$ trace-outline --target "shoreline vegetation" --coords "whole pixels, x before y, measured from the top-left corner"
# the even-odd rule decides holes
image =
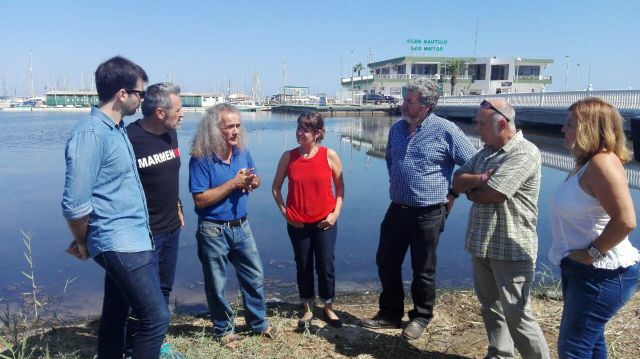
[[[487,341],[479,304],[472,289],[440,290],[437,297],[434,318],[421,338],[414,341],[403,340],[400,336],[400,329],[372,330],[357,325],[359,318],[372,317],[377,313],[378,293],[370,292],[339,293],[335,309],[345,325],[340,329],[331,328],[323,319],[321,306],[317,305],[310,325],[304,328],[298,327],[298,319],[301,309],[294,296],[282,301],[267,302],[268,316],[276,330],[274,338],[251,336],[244,323],[242,309],[237,309],[236,332],[242,335],[242,340],[224,344],[213,339],[209,333],[211,324],[207,313],[173,315],[167,338],[174,348],[186,358],[358,358],[362,359],[403,358],[482,358],[486,353]],[[19,335],[14,342],[8,326],[0,326],[0,358],[93,358],[96,354],[98,318],[64,324],[21,323],[17,329]],[[636,293],[630,301],[607,325],[606,335],[610,358],[640,358],[640,294]],[[554,300],[543,294],[534,294],[532,298],[532,309],[545,335],[552,357],[557,357],[556,345],[562,311],[562,301]],[[237,298],[233,308],[241,308],[241,298]],[[411,302],[407,299],[406,308],[410,308]],[[408,321],[405,315],[403,323]]]

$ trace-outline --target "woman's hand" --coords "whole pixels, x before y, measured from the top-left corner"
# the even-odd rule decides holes
[[[301,222],[298,222],[287,219],[287,223],[293,227],[296,228],[303,228],[304,226],[305,225]]]
[[[318,228],[325,230],[333,226],[336,222],[338,218],[338,216],[333,212],[332,212],[328,214],[328,215],[325,219],[318,224]]]
[[[304,224],[301,222],[294,221],[289,218],[287,208],[285,207],[281,212],[283,216],[288,224],[295,228],[300,228],[304,227]]]
[[[578,250],[574,250],[570,252],[568,257],[572,260],[579,263],[587,265],[591,265],[594,263],[595,259],[588,254],[586,249],[582,249]]]

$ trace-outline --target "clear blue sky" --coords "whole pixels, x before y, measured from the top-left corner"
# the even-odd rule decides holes
[[[367,63],[369,49],[374,53],[373,61],[411,54],[406,40],[410,38],[445,39],[449,42],[441,56],[473,56],[476,22],[478,20],[477,56],[552,58],[555,62],[544,72],[555,81],[547,90],[564,90],[566,55],[569,55],[569,88],[586,87],[589,63],[591,66],[591,81],[595,89],[640,88],[640,72],[637,65],[640,59],[640,1],[560,1],[552,0],[530,1],[372,1],[175,1],[90,0],[18,1],[0,1],[0,33],[3,39],[0,54],[0,94],[4,80],[9,94],[27,95],[29,50],[33,50],[33,70],[36,93],[41,95],[48,82],[69,83],[71,88],[79,89],[82,73],[92,73],[100,62],[116,54],[128,57],[146,69],[152,83],[167,80],[169,72],[185,91],[226,91],[230,79],[241,92],[250,86],[253,73],[260,72],[263,95],[276,93],[282,84],[282,56],[286,58],[287,84],[309,86],[311,93],[324,92],[334,94],[339,88],[339,77],[352,66],[352,49],[355,63]]]

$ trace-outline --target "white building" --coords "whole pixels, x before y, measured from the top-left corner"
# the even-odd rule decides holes
[[[451,95],[451,75],[449,67],[453,61],[461,61],[465,64],[460,71],[453,93],[455,95],[538,92],[543,91],[547,85],[552,83],[551,76],[543,75],[543,71],[554,61],[550,59],[516,58],[504,58],[490,57],[486,58],[448,57],[404,56],[396,58],[369,63],[367,74],[341,79],[341,84],[344,90],[352,91],[355,95],[367,92],[380,93],[397,97],[402,97],[404,87],[410,79],[418,77],[427,77],[440,84],[444,95]]]

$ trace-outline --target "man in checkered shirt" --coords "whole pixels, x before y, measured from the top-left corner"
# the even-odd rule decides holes
[[[369,328],[400,328],[404,310],[404,294],[401,270],[407,250],[411,247],[411,264],[413,271],[411,290],[414,308],[408,312],[410,321],[403,329],[402,336],[409,340],[419,338],[432,318],[435,293],[436,249],[447,213],[453,204],[453,195],[448,194],[455,165],[464,165],[477,151],[464,134],[455,124],[432,113],[439,98],[437,85],[425,78],[414,79],[407,87],[402,108],[402,120],[396,122],[390,129],[385,158],[390,178],[390,198],[392,202],[381,225],[380,240],[376,258],[382,290],[379,300],[379,311],[374,318],[360,320],[363,326]]]
[[[489,341],[487,358],[514,358],[514,343],[523,358],[549,358],[548,348],[544,337],[530,309],[530,291],[533,280],[537,248],[536,224],[537,220],[537,203],[541,174],[541,160],[540,153],[536,146],[524,138],[521,131],[516,131],[514,110],[503,98],[490,101],[483,101],[476,117],[476,129],[485,145],[476,155],[454,174],[453,188],[455,192],[466,193],[469,200],[473,202],[470,212],[465,248],[472,256],[475,289],[482,308],[482,314]]]

